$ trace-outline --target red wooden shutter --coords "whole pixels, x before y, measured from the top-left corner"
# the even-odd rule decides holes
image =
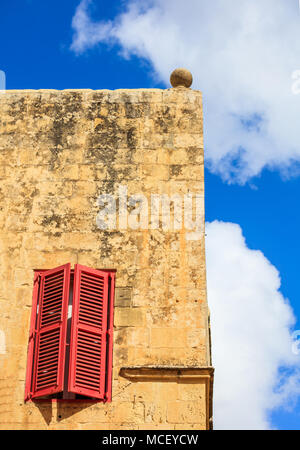
[[[112,378],[113,356],[113,323],[114,301],[115,277],[115,273],[110,272],[110,289],[109,296],[108,319],[108,326],[107,333],[108,337],[107,344],[107,355],[106,378],[106,391],[105,396],[107,401],[110,402],[112,399]]]
[[[69,381],[68,391],[71,392],[99,399],[105,399],[106,344],[107,320],[108,296],[108,289],[109,273],[93,269],[80,265],[75,265],[74,274],[74,284],[71,337],[70,348]]]
[[[40,278],[38,311],[38,317],[35,341],[33,373],[33,381],[32,398],[53,394],[63,390],[65,358],[67,315],[69,294],[70,278],[70,263],[42,273],[41,272]]]
[[[25,396],[25,401],[30,400],[32,393],[32,384],[33,366],[34,344],[35,331],[36,327],[37,317],[37,309],[39,289],[39,274],[35,272],[34,276],[34,280],[33,297],[31,314],[30,329],[28,346],[27,365],[26,373]]]

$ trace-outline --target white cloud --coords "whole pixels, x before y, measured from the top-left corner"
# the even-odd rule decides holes
[[[135,54],[150,61],[156,74],[168,85],[171,71],[176,67],[185,66],[192,71],[194,78],[194,88],[204,91],[206,160],[211,170],[220,174],[226,181],[243,183],[267,167],[280,170],[285,176],[293,171],[300,159],[299,121],[300,115],[300,96],[292,94],[292,74],[300,68],[299,56],[300,52],[299,7],[297,0],[192,0],[185,2],[179,0],[143,0],[127,2],[127,9],[112,22],[94,22],[87,11],[92,0],[82,0],[73,19],[74,34],[72,48],[75,52],[81,53],[99,43],[112,42],[119,44],[125,57]]]
[[[76,13],[72,20],[72,26],[75,31],[75,33],[71,48],[74,52],[78,54],[94,46],[100,42],[105,41],[107,37],[111,35],[112,30],[112,26],[111,22],[103,22],[93,23],[90,19],[87,12],[88,10],[88,6],[93,2],[90,0],[83,0],[76,9]]]
[[[280,279],[278,271],[264,256],[260,251],[250,250],[247,246],[240,227],[236,224],[215,221],[207,225],[207,251],[208,300],[211,311],[212,347],[213,363],[215,370],[214,399],[214,420],[216,429],[266,429],[272,426],[268,417],[270,411],[275,408],[292,406],[300,393],[299,373],[300,365],[300,356],[293,353],[291,328],[294,322],[294,317],[291,308],[280,292]]]

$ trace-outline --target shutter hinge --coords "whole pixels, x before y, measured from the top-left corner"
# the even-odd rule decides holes
[[[31,401],[32,397],[32,393],[28,393],[28,394],[25,399],[25,402],[30,401]]]
[[[35,284],[38,282],[40,282],[41,276],[40,274],[35,278],[34,283]]]
[[[29,336],[29,341],[34,338],[35,334],[35,331],[33,331]]]

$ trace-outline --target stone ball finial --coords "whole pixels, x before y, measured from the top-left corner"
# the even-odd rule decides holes
[[[178,87],[184,87],[188,88],[192,85],[193,79],[192,75],[190,71],[184,68],[176,68],[171,74],[170,78],[170,82],[173,88]]]

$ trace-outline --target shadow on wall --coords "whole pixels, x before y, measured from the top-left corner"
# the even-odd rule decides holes
[[[91,406],[100,404],[103,405],[103,402],[96,401],[86,402],[81,401],[79,402],[72,402],[68,403],[62,402],[57,402],[57,419],[56,417],[57,422],[59,422],[72,416],[78,413],[83,411],[84,409],[91,408]]]
[[[51,423],[52,419],[52,403],[48,403],[34,402],[35,406],[37,406],[47,425],[48,425]]]
[[[80,412],[94,404],[100,402],[58,402],[35,400],[37,401],[33,401],[36,406],[40,412],[46,424],[50,426],[50,423],[57,423],[74,415],[75,414]]]

